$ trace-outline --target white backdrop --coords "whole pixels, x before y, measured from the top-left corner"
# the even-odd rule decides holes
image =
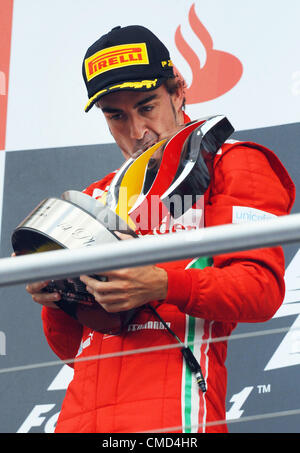
[[[222,96],[207,102],[187,106],[187,113],[197,117],[212,113],[226,113],[237,130],[248,129],[295,122],[299,121],[300,81],[300,63],[299,58],[300,30],[298,24],[300,13],[300,1],[289,0],[283,4],[281,0],[241,2],[234,0],[169,0],[145,2],[133,0],[108,2],[100,0],[15,0],[14,4],[6,146],[6,150],[19,150],[60,146],[82,145],[113,142],[103,119],[96,110],[86,114],[83,109],[87,100],[86,92],[81,75],[81,65],[86,49],[101,35],[117,25],[143,24],[153,30],[168,46],[173,60],[190,85],[192,80],[192,70],[177,49],[174,38],[177,27],[181,25],[182,35],[201,61],[201,68],[209,64],[205,47],[193,31],[188,20],[188,12],[195,4],[195,13],[210,35],[215,49],[234,55],[243,64],[243,73],[239,82]],[[230,61],[225,68],[220,66],[220,75],[229,71]]]

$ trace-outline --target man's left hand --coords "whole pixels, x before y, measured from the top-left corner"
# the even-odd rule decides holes
[[[156,266],[143,266],[135,268],[127,268],[114,271],[104,272],[98,275],[107,278],[107,281],[101,281],[89,276],[81,276],[80,279],[86,286],[87,291],[92,294],[97,302],[108,312],[115,313],[128,310],[139,307],[151,301],[165,299],[167,294],[167,289],[168,283],[167,274],[165,270]]]

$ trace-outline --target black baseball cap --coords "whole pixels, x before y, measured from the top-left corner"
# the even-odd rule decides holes
[[[83,76],[87,89],[89,100],[84,110],[88,112],[92,107],[101,97],[113,92],[124,90],[141,91],[146,91],[156,89],[168,78],[174,77],[173,66],[168,50],[162,42],[149,30],[142,26],[134,25],[124,27],[118,26],[99,38],[94,44],[89,47],[85,55],[82,68]]]

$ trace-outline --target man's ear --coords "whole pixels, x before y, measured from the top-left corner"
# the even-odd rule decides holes
[[[183,113],[182,113],[185,102],[185,98],[186,94],[185,91],[187,86],[185,80],[182,75],[176,67],[174,65],[174,75],[176,79],[179,83],[177,83],[177,90],[174,94],[173,100],[175,109],[179,119],[183,118]]]
[[[178,88],[175,93],[174,93],[171,95],[173,104],[177,117],[178,124],[183,124],[184,122],[183,112],[184,96],[184,91],[182,87],[178,87]]]

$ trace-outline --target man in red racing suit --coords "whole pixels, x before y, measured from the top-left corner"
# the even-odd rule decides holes
[[[83,362],[74,362],[75,376],[68,389],[57,426],[56,432],[120,432],[171,429],[177,431],[221,432],[226,431],[226,424],[204,426],[209,422],[225,419],[226,373],[224,362],[226,358],[226,342],[201,343],[201,341],[230,335],[237,322],[261,322],[270,319],[282,303],[284,292],[284,260],[282,248],[272,248],[232,253],[214,257],[212,267],[207,267],[204,259],[161,264],[168,273],[168,293],[165,300],[153,303],[158,312],[182,340],[194,341],[193,352],[200,362],[207,385],[207,393],[200,392],[183,360],[178,348]],[[274,154],[265,148],[251,143],[227,143],[215,160],[214,178],[205,197],[205,227],[213,226],[232,222],[234,208],[245,207],[278,216],[289,213],[294,197],[294,187],[288,175]],[[122,335],[114,336],[100,334],[82,326],[61,311],[43,307],[43,319],[46,336],[51,347],[60,358],[85,357],[172,344],[172,338],[148,308],[144,308],[134,319]],[[106,189],[114,174],[110,174],[101,181],[91,185],[85,192],[92,195]]]
[[[46,338],[51,348],[62,360],[120,353],[111,357],[74,362],[74,377],[68,388],[57,423],[56,432],[88,433],[158,432],[228,432],[225,421],[226,373],[225,363],[227,348],[227,341],[210,342],[204,341],[229,336],[238,322],[261,322],[270,319],[281,305],[284,295],[284,256],[281,246],[264,249],[230,253],[210,258],[189,259],[155,266],[167,275],[167,287],[164,297],[147,299],[148,305],[138,304],[142,307],[121,335],[102,334],[83,326],[62,311],[33,297],[43,305],[42,317]],[[227,141],[215,157],[212,180],[204,198],[204,219],[206,227],[288,214],[294,202],[295,188],[288,174],[274,153],[262,146],[249,142]],[[175,343],[174,339],[148,308],[150,303],[183,343],[188,341],[196,358],[200,363],[207,387],[206,394],[200,391],[178,348],[166,347]],[[106,191],[113,177],[113,173],[87,187],[85,192],[96,198]],[[109,122],[123,120],[125,109],[102,103],[101,107]],[[126,355],[126,352],[145,348],[155,348],[150,352],[142,352]],[[89,95],[90,99],[108,99],[99,92]],[[150,104],[148,99],[135,104],[132,110]],[[163,226],[156,234],[170,232]],[[93,282],[85,280],[92,293]],[[153,90],[147,93],[155,96],[161,91]],[[189,229],[192,225],[181,225],[181,229]],[[33,287],[28,285],[29,293],[34,294]],[[124,152],[125,145],[116,140]],[[140,273],[148,274],[146,266]],[[190,120],[184,115],[184,122]]]

